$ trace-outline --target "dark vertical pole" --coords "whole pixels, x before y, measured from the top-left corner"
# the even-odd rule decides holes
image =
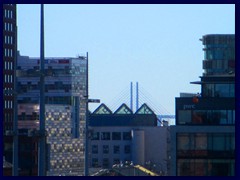
[[[14,105],[13,130],[13,166],[12,175],[14,176],[18,176],[18,118],[18,114],[17,97],[17,78],[16,74],[17,60],[17,27],[16,25],[15,36],[15,55],[14,62],[14,91],[13,95],[14,101],[13,100]]]
[[[133,84],[131,81],[130,86],[130,107],[133,112]]]
[[[43,176],[47,175],[45,173],[46,155],[45,132],[45,88],[44,75],[45,77],[44,70],[44,62],[45,64],[44,55],[44,6],[45,5],[41,4],[41,16],[40,35],[40,64],[41,62],[40,71],[40,124],[39,131],[40,129],[39,147],[38,166],[38,174],[39,176]]]
[[[87,56],[86,61],[87,59],[86,66],[86,74],[87,72],[86,77],[86,98],[85,96],[86,104],[86,113],[85,117],[86,115],[85,126],[85,151],[84,166],[85,166],[84,171],[85,169],[84,174],[86,176],[88,176],[89,172],[88,171],[88,120],[89,122],[88,115],[88,53],[87,51]]]
[[[138,110],[139,106],[139,100],[138,87],[138,82],[136,82],[136,112]]]

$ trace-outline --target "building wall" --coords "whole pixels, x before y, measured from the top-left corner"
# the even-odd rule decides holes
[[[176,98],[176,126],[171,128],[171,162],[170,164],[172,176],[235,176],[235,89],[235,35],[205,35],[201,40],[204,46],[204,55],[203,66],[204,72],[200,82],[192,82],[201,85],[202,91],[201,93],[193,97],[184,97]]]
[[[169,139],[168,129],[169,127],[153,127],[151,128],[146,128],[144,129],[145,135],[145,161],[148,162],[150,161],[155,169],[159,172],[161,171],[162,175],[167,175],[168,151],[168,137]]]
[[[3,136],[4,146],[3,154],[4,153],[6,160],[12,163],[12,154],[10,153],[12,144],[12,137],[8,136],[7,134],[13,130],[13,126],[14,104],[14,96],[13,92],[9,92],[14,90],[14,70],[16,59],[17,42],[16,11],[16,4],[4,4],[2,5],[3,9],[2,13],[3,12],[2,16],[3,18],[2,25],[3,29],[2,50],[3,54],[2,55],[3,79],[2,80],[3,84],[3,88],[5,92],[3,96],[3,130],[4,138]]]
[[[47,142],[49,144],[48,155],[48,168],[47,175],[50,176],[67,175],[65,176],[76,175],[83,175],[84,167],[84,144],[80,138],[75,138],[73,134],[73,125],[74,119],[72,119],[74,112],[75,114],[73,106],[61,105],[46,105],[46,120]]]
[[[168,133],[167,127],[115,127],[91,127],[92,133],[92,139],[90,142],[90,167],[98,167],[111,168],[115,164],[119,164],[129,162],[133,162],[133,164],[140,164],[159,173],[163,173],[167,174],[167,147]],[[112,133],[115,132],[121,132],[121,140],[113,140]],[[109,140],[102,140],[100,135],[104,132],[109,132],[110,136]],[[128,140],[123,140],[123,133],[130,133],[130,136]],[[103,152],[103,146],[109,146],[109,152],[105,154]],[[119,146],[120,149],[119,153],[114,153],[114,146]],[[99,133],[99,137],[98,140],[93,140],[93,136],[96,137],[94,134],[96,134]],[[125,146],[130,147],[130,152],[126,149],[125,151]],[[103,163],[107,161],[109,163]],[[98,161],[98,163],[95,162]]]
[[[78,57],[76,58],[45,58],[45,93],[46,115],[46,129],[51,137],[47,137],[47,141],[49,146],[48,171],[48,175],[57,175],[61,174],[78,175],[82,175],[84,170],[84,143],[85,135],[84,133],[86,116],[86,102],[84,98],[87,93],[87,62],[86,57]],[[24,129],[28,129],[32,134],[32,136],[36,136],[39,122],[39,79],[39,58],[32,58],[18,54],[18,64],[17,69],[19,93],[18,98],[18,110],[19,128]],[[28,149],[21,149],[23,154]],[[59,133],[66,133],[66,137],[62,135]],[[58,122],[58,126],[54,126],[53,124]],[[66,106],[70,110],[64,109]],[[59,149],[63,149],[60,153]],[[76,111],[77,109],[77,113],[72,113]],[[70,132],[71,138],[69,135]]]
[[[170,168],[171,166],[170,175],[173,176],[209,176],[213,175],[218,176],[225,175],[231,176],[235,174],[235,137],[235,126],[202,126],[201,128],[198,126],[171,126],[171,155]],[[220,167],[222,164],[226,171],[226,172]],[[186,139],[189,135],[192,140]],[[222,138],[225,138],[225,141],[221,142]],[[184,138],[178,139],[181,136],[185,136]],[[214,172],[213,170],[214,165],[216,170]],[[214,142],[214,138],[216,139]]]

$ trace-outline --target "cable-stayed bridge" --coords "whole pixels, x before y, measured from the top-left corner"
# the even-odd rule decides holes
[[[130,86],[131,87],[128,86],[124,87],[115,97],[108,102],[105,103],[109,105],[107,106],[113,110],[115,110],[123,103],[127,104],[133,112],[137,111],[140,106],[145,103],[152,109],[157,116],[158,118],[158,124],[159,126],[163,124],[163,122],[167,122],[169,126],[170,125],[174,125],[175,123],[175,115],[173,115],[163,106],[158,102],[154,102],[154,98],[150,93],[149,94],[145,88],[141,86],[140,87],[138,82],[134,85],[131,81]]]

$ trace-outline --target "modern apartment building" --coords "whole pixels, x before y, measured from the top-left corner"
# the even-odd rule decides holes
[[[3,43],[2,50],[3,54],[2,55],[3,78],[2,80],[4,93],[3,96],[3,123],[2,121],[3,129],[3,155],[8,162],[12,163],[12,150],[13,140],[11,135],[13,131],[14,108],[14,69],[16,61],[17,40],[16,13],[16,4],[3,4],[2,19],[3,34],[2,45]]]
[[[45,58],[45,88],[46,128],[47,137],[46,138],[48,151],[46,159],[47,163],[46,175],[83,175],[84,169],[84,156],[85,134],[87,82],[87,57],[83,56],[80,56],[76,58],[66,57],[68,58]],[[20,154],[26,154],[28,151],[28,157],[24,158],[24,155],[19,161],[20,166],[30,173],[29,174],[34,175],[38,160],[37,154],[39,121],[39,91],[40,87],[39,80],[39,58],[32,58],[18,54],[17,77],[18,75],[18,124],[20,137],[21,136],[27,137],[28,141],[21,143]],[[29,154],[29,146],[33,148]],[[35,167],[34,171],[31,167]]]
[[[204,54],[203,66],[204,72],[200,82],[192,82],[192,84],[201,84],[201,94],[196,94],[190,97],[182,97],[176,98],[176,126],[171,126],[171,175],[182,176],[235,176],[235,35],[204,35],[201,40],[204,46],[203,50]]]

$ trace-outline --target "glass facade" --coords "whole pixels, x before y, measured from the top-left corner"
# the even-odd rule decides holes
[[[204,84],[203,86],[203,90],[202,92],[204,97],[235,97],[235,84],[225,84],[221,83],[223,84]]]
[[[178,169],[177,170],[177,176],[234,176],[235,168],[235,160],[231,159],[196,159],[190,158],[192,159],[178,159],[177,164]]]
[[[49,151],[49,161],[50,163],[48,168],[47,175],[53,176],[56,175],[69,173],[73,175],[82,175],[84,170],[84,153],[85,125],[86,103],[85,97],[87,93],[87,57],[78,57],[76,58],[45,58],[45,104],[51,108],[46,110],[46,128],[48,132],[47,143],[51,144]],[[19,93],[18,98],[18,104],[24,105],[39,104],[39,71],[40,61],[36,58],[30,58],[27,56],[21,56],[18,53],[18,64],[17,68],[18,80],[18,89]],[[36,111],[28,112],[27,113],[19,109],[20,112],[19,117],[19,123],[22,128],[33,128],[37,129],[38,127],[32,125],[37,125],[35,122],[39,120]],[[66,106],[69,108],[63,108],[60,106]],[[79,97],[79,103],[76,103],[78,99]]]
[[[207,35],[202,37],[204,38],[202,39],[204,47],[204,59],[203,63],[204,75],[214,75],[218,74],[235,73],[235,35]]]
[[[177,165],[178,169],[177,170],[177,174],[181,176],[215,176],[213,175],[222,176],[220,175],[227,176],[234,176],[235,161],[234,157],[235,151],[235,133],[179,133],[177,136]]]
[[[170,161],[177,167],[174,166],[171,171],[172,175],[183,176],[235,176],[235,89],[235,35],[215,35],[205,35],[201,40],[204,46],[204,55],[203,66],[204,72],[200,82],[192,82],[195,84],[200,84],[202,92],[196,96],[192,97],[184,97],[176,98],[176,127],[172,135],[172,139],[176,140],[176,144],[173,143],[176,151],[172,152],[173,157],[177,157]]]
[[[177,124],[182,125],[235,125],[235,110],[178,110],[178,115]]]

